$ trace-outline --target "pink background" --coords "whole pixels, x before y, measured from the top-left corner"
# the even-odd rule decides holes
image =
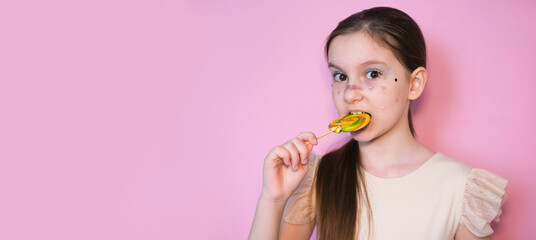
[[[428,46],[430,79],[424,97],[413,106],[418,138],[430,147],[476,167],[485,168],[509,179],[509,198],[494,239],[535,239],[536,189],[535,103],[536,5],[535,1],[396,1],[273,1],[261,3],[250,1],[197,1],[111,0],[61,1],[13,0],[0,3],[0,239],[246,239],[261,188],[262,161],[268,150],[303,131],[327,132],[327,125],[336,115],[330,96],[330,79],[323,56],[324,39],[340,20],[361,9],[381,5],[397,7],[411,15],[422,27]],[[333,134],[321,140],[316,150],[321,155],[349,137]]]

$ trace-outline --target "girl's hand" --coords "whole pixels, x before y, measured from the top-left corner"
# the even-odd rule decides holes
[[[263,188],[261,198],[272,201],[287,201],[290,196],[297,188],[307,173],[309,156],[313,146],[318,144],[316,137],[312,132],[305,132],[300,134],[296,137],[281,145],[273,148],[267,155],[264,162],[263,179]]]

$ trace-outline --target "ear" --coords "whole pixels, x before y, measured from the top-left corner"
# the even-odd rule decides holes
[[[409,100],[414,100],[420,97],[423,91],[426,84],[427,78],[427,70],[423,67],[419,67],[413,71],[410,78],[410,87],[408,97]]]

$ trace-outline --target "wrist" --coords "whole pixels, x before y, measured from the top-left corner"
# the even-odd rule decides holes
[[[262,192],[259,198],[259,202],[261,202],[266,205],[269,205],[275,207],[283,207],[285,206],[288,199],[288,198],[285,197],[281,198],[275,198],[269,194],[267,194],[264,192]]]

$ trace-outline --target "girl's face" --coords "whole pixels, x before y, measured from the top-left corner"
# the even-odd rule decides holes
[[[340,35],[333,39],[329,47],[328,64],[333,77],[333,83],[332,92],[335,105],[340,116],[345,115],[351,112],[366,112],[371,114],[371,121],[368,126],[361,130],[352,133],[353,138],[361,142],[368,142],[394,131],[405,128],[409,129],[407,119],[409,104],[408,94],[410,89],[410,74],[398,60],[391,50],[379,44],[366,33],[360,31],[355,33]]]

